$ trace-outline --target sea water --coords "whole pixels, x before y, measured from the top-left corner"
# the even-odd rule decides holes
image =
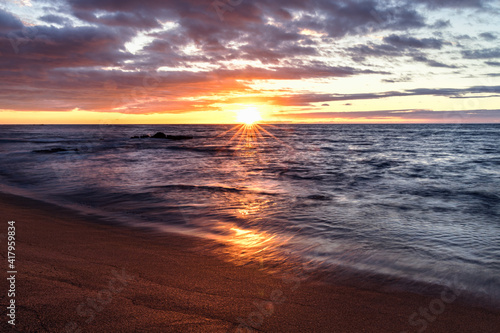
[[[400,125],[264,125],[242,128],[231,125],[134,125],[0,126],[0,181],[3,191],[15,191],[126,225],[151,228],[159,232],[177,232],[215,240],[225,245],[236,262],[260,261],[264,267],[273,263],[313,263],[314,269],[329,272],[332,278],[347,280],[355,275],[360,283],[374,276],[402,289],[415,289],[418,284],[460,288],[486,302],[500,302],[500,124]],[[159,131],[168,134],[194,136],[189,140],[131,139],[135,135],[153,134]]]

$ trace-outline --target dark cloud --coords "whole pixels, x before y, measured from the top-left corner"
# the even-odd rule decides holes
[[[148,29],[160,27],[159,22],[155,18],[150,16],[146,16],[140,13],[135,13],[119,12],[106,14],[97,16],[93,13],[88,11],[78,11],[74,13],[77,18],[84,20],[91,23],[95,23],[102,24],[108,26],[118,26],[133,27],[143,29]]]
[[[430,59],[425,55],[423,50],[438,50],[449,43],[437,38],[418,38],[392,34],[383,38],[384,44],[376,44],[372,42],[368,42],[367,44],[362,44],[347,48],[346,51],[354,61],[365,61],[365,57],[383,57],[387,58],[396,57],[410,56],[414,61],[426,63],[429,67],[456,68],[456,66]],[[393,80],[391,81],[384,81],[387,82],[396,82]]]
[[[0,10],[0,32],[6,32],[14,30],[22,29],[24,26],[20,20],[10,13],[1,9]]]
[[[357,34],[375,30],[403,30],[411,28],[425,27],[425,19],[415,10],[408,6],[399,6],[384,4],[374,0],[354,1],[334,1],[316,0],[306,2],[300,1],[262,1],[254,2],[246,1],[232,2],[196,0],[174,1],[150,0],[137,1],[131,0],[120,1],[108,0],[68,0],[70,5],[76,16],[84,20],[106,24],[106,21],[115,24],[121,20],[111,17],[117,13],[140,16],[141,20],[124,17],[130,24],[141,23],[138,27],[145,27],[143,18],[149,18],[152,22],[161,18],[176,19],[193,38],[198,30],[206,35],[214,33],[218,30],[237,29],[248,30],[252,24],[258,24],[262,26],[266,25],[266,18],[273,18],[284,23],[285,27],[299,29],[304,28],[327,33],[331,37],[338,37]],[[108,14],[95,17],[96,10],[104,11]],[[292,12],[302,14],[293,20]]]
[[[371,42],[366,43],[368,44],[363,44],[350,47],[346,50],[355,60],[359,59],[363,59],[370,56],[378,57],[387,56],[400,56],[404,55],[404,51],[392,45],[386,44],[375,44]]]
[[[8,36],[0,36],[0,52],[4,55],[0,64],[0,69],[14,71],[29,70],[33,72],[38,71],[42,72],[54,68],[101,66],[111,66],[116,65],[130,56],[124,49],[124,43],[134,35],[132,31],[125,29],[120,30],[102,27],[68,27],[60,28],[44,26],[31,27],[32,33],[28,38],[24,31],[13,32]],[[17,49],[12,49],[14,44]]]
[[[39,17],[39,20],[43,21],[47,23],[52,23],[61,25],[65,25],[69,23],[69,21],[68,19],[64,17],[51,14],[47,14],[49,15],[46,15]]]
[[[451,27],[451,24],[449,20],[444,20],[440,19],[442,20],[438,20],[433,24],[430,27],[434,29],[442,29],[446,28]]]
[[[467,59],[487,59],[500,58],[500,48],[487,48],[489,49],[471,50],[466,50],[462,52],[463,57]]]
[[[490,32],[486,32],[479,34],[480,37],[488,41],[492,41],[497,39],[496,35]]]
[[[458,68],[457,66],[453,65],[444,64],[444,63],[429,59],[425,56],[420,55],[418,56],[414,56],[413,59],[414,60],[418,62],[422,62],[427,64],[427,65],[431,67],[448,68]]]
[[[492,66],[500,66],[500,62],[494,61],[485,61],[485,64]]]
[[[419,28],[425,26],[425,19],[417,12],[409,7],[400,7],[396,6],[381,7],[377,1],[363,1],[359,2],[351,1],[347,1],[342,4],[342,2],[337,3],[331,2],[323,8],[325,14],[330,18],[326,22],[325,29],[331,37],[339,37],[348,34],[356,34],[376,30],[403,30],[411,28]]]
[[[440,62],[434,60],[428,59],[426,62],[428,66],[432,67],[445,68],[449,68],[454,69],[459,67],[455,65],[451,65]]]
[[[403,48],[413,48],[436,49],[441,49],[445,43],[441,39],[433,38],[423,38],[421,39],[412,37],[402,36],[393,34],[384,38],[383,41],[396,47]]]
[[[122,1],[108,0],[68,0],[70,13],[79,19],[97,25],[105,30],[116,27],[128,27],[127,38],[141,30],[148,30],[160,27],[160,22],[172,21],[178,24],[176,28],[163,33],[157,33],[157,41],[144,49],[140,59],[134,59],[138,65],[154,66],[161,59],[172,65],[179,65],[196,59],[182,54],[181,49],[183,45],[195,44],[203,53],[204,61],[230,61],[238,59],[259,61],[263,64],[277,64],[284,59],[318,55],[318,43],[298,32],[302,29],[308,29],[334,37],[359,34],[369,30],[397,30],[424,26],[424,18],[408,6],[382,5],[374,0],[336,2],[316,0],[306,4],[301,1],[269,1],[229,3],[232,7],[225,12],[224,20],[219,20],[211,2],[196,0],[177,1],[149,0],[138,1],[126,0]],[[40,18],[46,22],[60,24],[64,24],[63,18],[50,14]],[[280,26],[265,24],[270,17],[282,21]],[[170,45],[166,59],[159,45]],[[227,46],[232,42],[237,42],[240,46],[231,48]],[[112,43],[114,48],[123,49],[123,47]],[[293,17],[291,13],[300,13],[301,15]],[[119,63],[124,59],[117,59]]]
[[[453,8],[481,8],[489,2],[493,2],[490,0],[416,0],[416,2],[425,4],[432,8],[442,8],[446,7]]]
[[[474,39],[470,36],[466,34],[461,34],[463,35],[457,35],[453,37],[457,40],[470,40]]]
[[[181,4],[181,1],[157,0],[143,0],[141,1],[131,0],[69,0],[67,1],[73,8],[77,9],[96,10],[96,9],[110,11],[108,12],[121,11],[136,12],[145,10],[145,8],[153,10],[170,7]],[[184,1],[185,4],[193,3],[193,1]]]

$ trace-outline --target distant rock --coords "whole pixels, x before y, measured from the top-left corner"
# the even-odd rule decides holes
[[[320,194],[315,194],[307,196],[307,199],[314,200],[324,201],[328,201],[332,199],[331,197],[326,195]]]
[[[131,137],[131,139],[148,138],[162,139],[177,140],[186,140],[195,138],[193,136],[179,135],[166,135],[166,134],[162,132],[158,132],[152,136],[148,135],[134,136]]]
[[[165,138],[172,140],[184,140],[193,139],[193,136],[177,135],[167,135],[167,137]]]
[[[77,151],[79,150],[75,148],[71,149],[63,148],[57,147],[59,148],[55,148],[40,150],[34,150],[35,153],[55,153],[62,152]]]
[[[158,138],[165,139],[168,137],[162,132],[158,132],[152,136],[150,137],[153,138]]]

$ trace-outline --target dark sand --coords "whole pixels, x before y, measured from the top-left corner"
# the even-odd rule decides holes
[[[467,306],[460,303],[460,298],[440,309],[438,299],[409,293],[383,293],[343,286],[322,284],[311,280],[297,281],[293,274],[286,280],[280,275],[272,276],[260,270],[258,265],[236,266],[201,250],[204,240],[174,235],[152,235],[146,232],[103,225],[96,219],[81,216],[69,210],[23,198],[0,194],[1,230],[0,240],[3,276],[7,272],[6,243],[7,220],[16,220],[17,291],[16,300],[16,328],[7,324],[6,308],[8,300],[6,278],[2,278],[0,289],[2,312],[0,331],[43,332],[227,332],[248,332],[241,322],[257,327],[252,331],[275,332],[416,332],[427,324],[425,332],[500,332],[500,313]],[[413,327],[409,322],[409,317],[421,308],[428,308],[433,303],[439,315],[430,314],[427,321],[418,314]]]

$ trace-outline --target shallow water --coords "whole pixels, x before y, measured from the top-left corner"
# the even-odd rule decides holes
[[[492,301],[500,301],[500,130],[499,125],[266,125],[253,137],[234,135],[230,125],[169,125],[120,126],[95,125],[91,126],[0,126],[0,181],[5,189],[18,189],[33,196],[132,225],[153,227],[160,230],[181,232],[221,241],[236,261],[287,262],[312,262],[331,272],[355,271],[367,276],[380,275],[401,281],[402,288],[419,283],[443,285],[457,284],[472,293]],[[194,136],[193,140],[129,139],[132,135],[153,134],[158,131]]]

